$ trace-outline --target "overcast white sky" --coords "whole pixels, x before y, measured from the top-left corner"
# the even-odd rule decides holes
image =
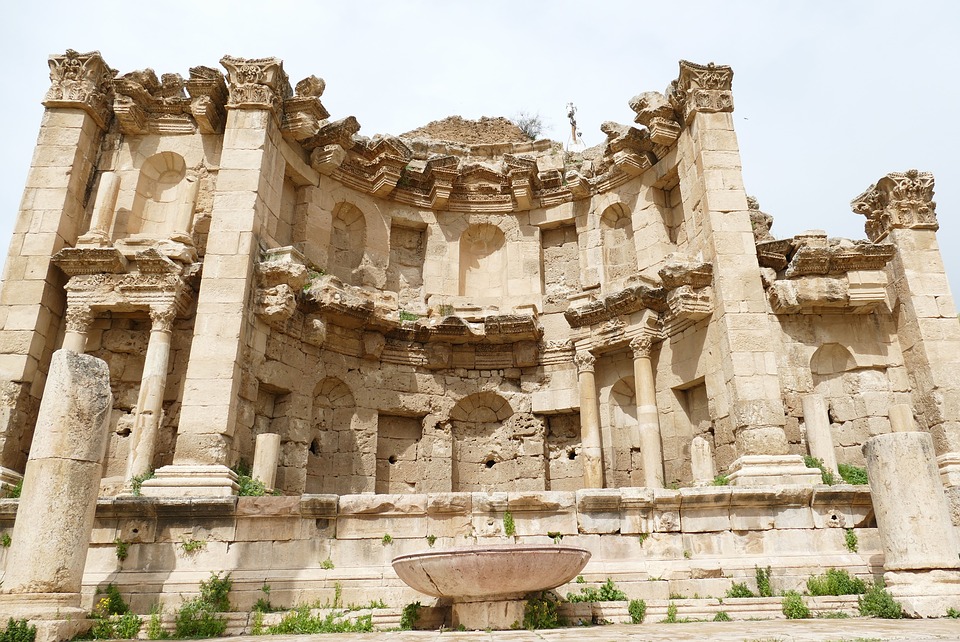
[[[601,121],[633,122],[627,99],[643,91],[663,90],[678,73],[678,59],[732,65],[735,117],[747,189],[775,219],[773,234],[781,238],[809,229],[824,229],[832,236],[863,238],[863,218],[850,212],[849,201],[887,172],[917,168],[935,173],[941,246],[955,292],[960,291],[960,179],[958,117],[960,106],[960,2],[757,2],[524,1],[520,0],[295,2],[278,0],[125,2],[46,0],[42,2],[6,2],[0,10],[0,55],[6,64],[0,102],[5,127],[0,166],[0,252],[5,256],[42,114],[41,98],[48,85],[47,55],[70,49],[101,51],[108,64],[124,73],[146,67],[187,76],[190,65],[218,66],[221,55],[281,57],[292,82],[314,73],[328,82],[323,101],[334,119],[356,115],[364,134],[401,133],[453,113],[468,118],[532,112],[541,114],[553,139],[566,140],[565,104],[574,101],[587,145],[602,141]]]

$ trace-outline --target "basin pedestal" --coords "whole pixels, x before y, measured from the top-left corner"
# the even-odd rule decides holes
[[[492,629],[497,630],[514,628],[514,625],[522,626],[526,604],[526,600],[519,598],[506,600],[466,602],[456,602],[452,605],[453,627],[457,628],[461,627],[471,630],[479,630]]]

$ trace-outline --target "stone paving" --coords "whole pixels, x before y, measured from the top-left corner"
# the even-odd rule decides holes
[[[322,642],[368,642],[373,639],[393,642],[536,642],[543,641],[566,642],[685,641],[756,642],[795,642],[901,640],[918,641],[941,640],[960,640],[960,620],[949,619],[917,620],[887,620],[852,618],[843,620],[812,620],[794,621],[780,620],[682,623],[674,624],[653,623],[638,625],[614,625],[534,631],[494,631],[490,632],[418,631],[335,634],[308,636],[270,636],[269,642],[305,642],[309,638]],[[225,642],[265,642],[263,637],[240,636],[221,639]]]

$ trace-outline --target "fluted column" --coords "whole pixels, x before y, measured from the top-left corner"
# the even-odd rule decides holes
[[[93,320],[93,314],[90,307],[86,305],[69,305],[66,314],[66,330],[62,345],[62,349],[68,350],[82,355],[85,351],[88,332]]]
[[[162,407],[168,369],[172,331],[172,325],[176,315],[174,306],[150,309],[151,331],[143,368],[143,373],[138,398],[137,407],[127,468],[127,480],[142,475],[152,470],[162,413]]]
[[[588,351],[582,350],[576,352],[574,359],[578,372],[579,393],[580,397],[581,441],[583,464],[584,488],[600,488],[604,487],[603,476],[602,445],[600,428],[599,409],[594,370],[596,357]]]
[[[635,380],[637,417],[639,433],[639,445],[644,469],[644,485],[653,488],[663,488],[663,463],[659,416],[656,401],[656,392],[651,359],[652,339],[648,336],[641,336],[633,339],[630,343],[634,358],[634,372]]]

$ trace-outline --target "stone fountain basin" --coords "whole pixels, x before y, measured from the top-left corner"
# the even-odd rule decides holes
[[[434,551],[399,556],[392,561],[393,567],[399,577],[411,588],[431,596],[450,599],[459,602],[517,599],[529,593],[551,589],[570,581],[580,573],[591,557],[591,552],[580,548],[545,545],[509,545],[503,546],[479,547]]]

